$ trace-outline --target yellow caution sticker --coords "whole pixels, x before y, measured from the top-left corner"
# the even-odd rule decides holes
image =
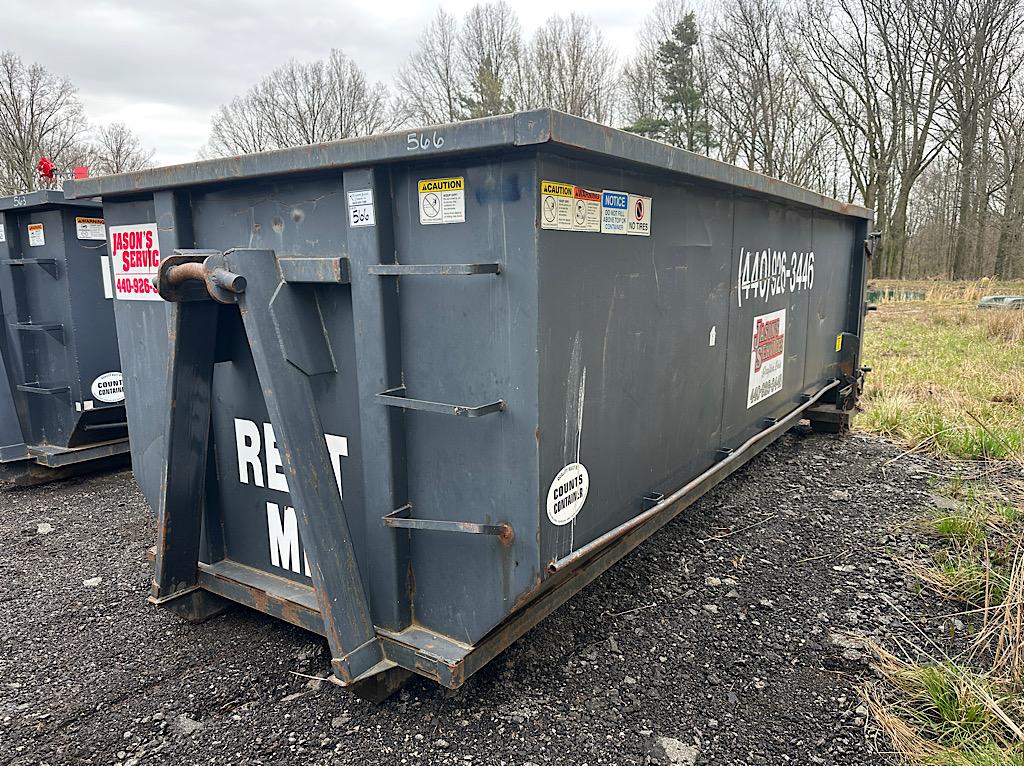
[[[465,177],[450,177],[448,178],[425,179],[418,182],[420,224],[425,225],[462,223],[466,221],[465,208]]]
[[[420,193],[451,191],[464,191],[465,187],[464,177],[452,177],[450,178],[444,178],[420,180],[418,185]]]
[[[541,182],[540,190],[541,194],[541,228],[568,231],[574,231],[574,185],[545,180]]]
[[[841,351],[842,345],[842,333],[839,333],[836,338],[835,351],[837,352]]]
[[[541,194],[566,197],[573,197],[574,189],[574,185],[548,181],[542,181],[541,186]]]

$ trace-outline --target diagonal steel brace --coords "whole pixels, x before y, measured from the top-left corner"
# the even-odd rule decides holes
[[[301,536],[307,551],[312,579],[332,655],[335,674],[343,681],[349,682],[377,666],[387,664],[372,621],[367,596],[357,562],[343,502],[338,489],[325,440],[312,435],[324,433],[309,381],[309,375],[331,371],[334,362],[311,287],[282,281],[273,250],[236,249],[207,256],[191,278],[206,282],[211,296],[221,303],[235,303],[239,308],[278,445]],[[179,309],[203,304],[182,303]],[[295,351],[296,338],[302,347]],[[310,328],[320,328],[311,335]]]

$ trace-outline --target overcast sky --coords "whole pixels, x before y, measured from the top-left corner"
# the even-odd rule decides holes
[[[75,82],[92,124],[126,122],[156,154],[158,164],[192,161],[206,139],[210,117],[217,107],[242,92],[290,57],[308,60],[325,56],[335,46],[354,59],[372,79],[390,83],[439,5],[458,16],[474,4],[473,0],[426,2],[282,0],[155,0],[4,0],[0,36],[0,49],[12,49],[25,60],[38,62]],[[635,33],[655,0],[559,0],[512,0],[527,37],[552,12],[589,14],[622,58],[631,52]]]

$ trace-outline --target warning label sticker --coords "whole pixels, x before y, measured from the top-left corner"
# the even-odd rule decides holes
[[[76,234],[78,239],[83,240],[97,240],[102,241],[106,240],[105,220],[102,218],[80,217],[76,217]]]
[[[574,195],[574,185],[548,181],[541,181],[541,229],[547,229],[571,231],[574,227],[574,213],[573,209]]]
[[[627,234],[629,199],[629,193],[605,190],[602,194],[601,207],[601,232],[607,234]]]
[[[27,225],[29,245],[34,247],[45,245],[44,225],[41,223],[35,223]]]
[[[546,508],[548,517],[552,524],[560,526],[570,523],[577,516],[586,501],[589,490],[589,472],[583,464],[577,462],[564,466],[554,478],[547,494]]]
[[[778,392],[782,390],[785,358],[785,339],[786,309],[777,311],[755,317],[753,323],[752,344],[748,391],[747,409]]]
[[[160,254],[157,227],[155,223],[110,227],[111,247],[111,255],[116,298],[120,300],[162,300],[152,283],[152,279],[157,273],[160,260]]]
[[[630,194],[628,212],[627,235],[650,236],[651,230],[651,216],[652,198]]]
[[[348,192],[349,223],[351,227],[375,226],[375,215],[373,198],[371,189],[362,189]]]
[[[573,231],[601,232],[601,193],[580,187],[574,185],[573,190],[574,201],[573,206]]]
[[[4,224],[0,222],[0,242],[5,242],[6,238]]]
[[[458,223],[465,223],[465,181],[463,177],[444,178],[420,180],[418,186],[420,223],[424,225]]]

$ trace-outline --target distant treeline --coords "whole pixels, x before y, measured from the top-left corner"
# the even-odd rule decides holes
[[[874,277],[1024,277],[1024,7],[1021,0],[726,0],[699,11],[678,0],[660,0],[640,29],[632,55],[621,61],[591,19],[577,14],[554,16],[526,35],[511,5],[503,1],[478,4],[460,18],[438,11],[391,85],[370,82],[361,68],[338,49],[318,62],[289,61],[216,111],[203,156],[237,154],[378,133],[404,126],[451,122],[546,106],[618,127],[873,208],[883,243],[873,263]],[[6,171],[29,156],[5,135],[4,113],[0,111],[1,184],[20,175]],[[0,75],[0,110],[7,110],[9,62],[21,63],[7,54]],[[139,160],[149,159],[135,144]]]

